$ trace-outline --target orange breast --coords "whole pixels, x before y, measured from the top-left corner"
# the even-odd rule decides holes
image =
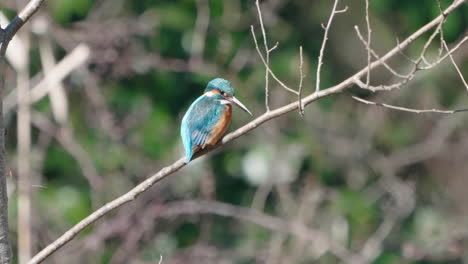
[[[205,144],[202,148],[203,148],[208,145],[215,145],[226,131],[230,125],[232,112],[232,108],[230,104],[226,104],[223,112],[220,119],[216,125],[213,128]]]

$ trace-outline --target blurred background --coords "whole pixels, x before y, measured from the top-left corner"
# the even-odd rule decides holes
[[[353,263],[468,263],[468,114],[415,114],[362,104],[352,99],[351,94],[376,101],[414,108],[458,109],[468,107],[468,93],[449,59],[432,69],[418,72],[418,76],[401,89],[389,92],[371,93],[354,87],[345,93],[321,99],[306,107],[304,117],[294,112],[268,122],[217,151],[195,161],[150,189],[133,202],[105,216],[48,259],[46,263],[158,263],[162,256],[162,263]],[[256,52],[249,27],[254,24],[259,42],[263,44],[254,0],[232,0],[133,1],[127,0],[48,0],[36,15],[23,27],[9,47],[4,105],[6,122],[7,171],[11,233],[15,256],[35,254],[80,220],[107,202],[121,195],[158,170],[184,156],[178,129],[181,118],[192,101],[201,95],[208,81],[221,76],[232,82],[238,98],[258,117],[265,111],[264,98],[265,69]],[[305,69],[304,94],[313,93],[315,86],[315,71],[323,34],[322,24],[328,20],[333,1],[269,0],[260,2],[269,45],[280,44],[270,55],[271,67],[280,79],[295,88],[299,78],[299,46],[303,45]],[[330,31],[321,74],[321,88],[327,88],[349,77],[367,64],[367,53],[352,26],[358,25],[365,36],[365,0],[349,0],[340,2],[339,9],[349,6],[347,12],[336,16]],[[382,55],[440,13],[436,1],[379,0],[369,2],[373,50]],[[467,34],[468,8],[466,4],[449,16],[443,28],[445,38],[450,47]],[[272,109],[297,100],[270,78],[270,100]],[[27,1],[3,0],[0,4],[3,26]],[[371,85],[396,83],[396,77],[381,67],[371,73]],[[464,44],[453,56],[463,74],[468,77],[468,45]],[[407,73],[412,65],[403,55],[391,59],[390,64],[398,73]],[[415,41],[404,53],[416,59],[430,33]],[[230,131],[250,121],[251,117],[236,109]],[[436,40],[428,51],[428,61],[436,59],[440,46]],[[34,104],[17,99],[30,97]],[[453,1],[441,0],[444,8]]]

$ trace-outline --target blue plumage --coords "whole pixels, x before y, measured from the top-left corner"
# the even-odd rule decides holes
[[[181,130],[181,135],[186,157],[185,163],[189,163],[197,149],[203,148],[207,145],[211,145],[216,144],[216,142],[226,130],[231,120],[231,108],[230,104],[235,104],[245,111],[251,114],[247,108],[234,97],[234,90],[229,82],[221,78],[216,78],[209,82],[205,90],[205,93],[194,101],[182,119]]]
[[[209,136],[212,129],[218,122],[220,119],[225,106],[218,101],[215,101],[203,95],[202,95],[192,104],[182,120],[181,133],[182,139],[186,154],[186,164],[190,161],[193,155],[192,151],[194,146],[200,146],[204,145]]]

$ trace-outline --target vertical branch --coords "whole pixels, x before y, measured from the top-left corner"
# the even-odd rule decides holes
[[[299,51],[300,59],[300,63],[299,67],[300,73],[300,77],[298,93],[298,100],[299,108],[298,106],[300,116],[304,116],[304,106],[302,102],[302,92],[303,80],[305,76],[303,72],[303,50],[301,45]]]
[[[297,95],[299,93],[298,92],[290,88],[279,79],[269,67],[268,63],[267,65],[265,59],[258,45],[258,42],[256,38],[254,28],[252,24],[251,26],[251,31],[252,37],[254,41],[255,47],[260,58],[262,62],[268,71],[269,73],[278,84],[286,90]],[[274,47],[270,49],[270,51],[277,47],[278,43],[276,43]]]
[[[268,71],[269,63],[269,58],[270,52],[274,50],[277,47],[278,43],[276,43],[276,45],[270,49],[268,46],[266,34],[264,26],[263,21],[262,15],[260,7],[259,0],[256,0],[256,6],[260,23],[261,31],[262,31],[263,41],[265,52],[265,62],[267,66],[265,70],[265,104],[267,112],[270,111],[269,104],[269,69]]]
[[[4,76],[6,72],[6,67],[5,58],[6,52],[9,42],[20,28],[26,23],[33,14],[37,11],[44,0],[31,0],[11,22],[5,29],[0,29],[0,42],[1,46],[0,51],[0,263],[11,263],[11,250],[9,238],[8,219],[8,201],[6,184],[5,167],[4,163],[5,159],[4,134],[3,104],[4,90]]]
[[[323,63],[323,56],[326,45],[328,38],[328,33],[335,14],[341,12],[345,12],[347,8],[343,10],[339,11],[336,10],[339,0],[335,0],[333,6],[331,14],[330,13],[329,19],[324,29],[325,30],[323,39],[322,43],[318,60],[318,62],[316,74],[316,87],[315,92],[317,93],[320,89],[320,77],[321,67]]]
[[[18,151],[17,165],[18,169],[18,214],[17,223],[18,235],[18,258],[20,264],[27,263],[31,257],[31,192],[30,169],[31,135],[30,121],[31,117],[29,99],[29,62],[27,54],[18,69],[18,86],[17,91],[18,108],[17,129]],[[22,41],[25,47],[23,52],[29,54],[29,37],[27,32],[22,35]]]
[[[10,263],[11,257],[11,250],[9,238],[8,219],[8,203],[6,182],[5,167],[5,153],[4,140],[5,132],[4,128],[3,109],[4,85],[4,76],[6,72],[5,54],[8,43],[5,38],[4,30],[1,30],[1,33],[3,41],[1,44],[0,53],[0,263]]]
[[[367,35],[367,46],[368,44],[367,53],[367,70],[366,85],[368,86],[370,82],[370,69],[369,65],[371,64],[371,35],[372,31],[370,26],[369,11],[369,0],[365,0],[366,6],[365,10],[366,14]]]

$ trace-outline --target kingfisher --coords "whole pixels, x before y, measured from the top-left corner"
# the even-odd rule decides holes
[[[189,163],[195,153],[209,146],[215,145],[226,131],[231,121],[232,115],[232,104],[234,104],[252,116],[252,114],[239,100],[234,97],[234,90],[230,82],[221,78],[215,78],[209,82],[202,95],[193,102],[183,117],[181,125],[181,136],[186,155],[185,164]]]

